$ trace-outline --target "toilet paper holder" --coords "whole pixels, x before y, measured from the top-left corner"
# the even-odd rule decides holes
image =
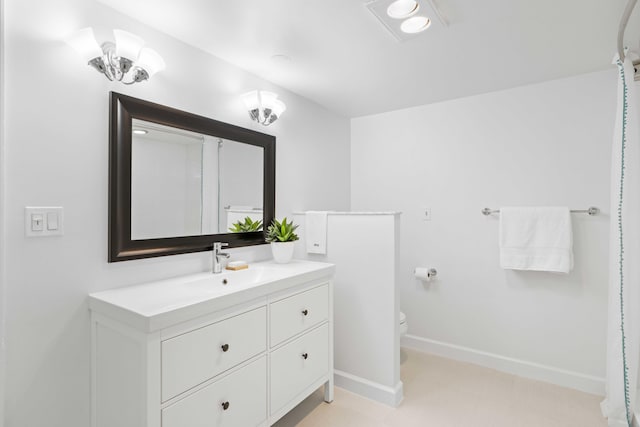
[[[437,270],[434,268],[416,268],[414,271],[414,276],[419,279],[429,281],[437,276]]]

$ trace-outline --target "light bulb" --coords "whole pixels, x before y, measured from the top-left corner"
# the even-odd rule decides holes
[[[411,34],[420,32],[425,30],[430,27],[431,22],[429,18],[422,16],[415,16],[404,21],[401,25],[401,29],[403,32]]]
[[[260,91],[260,102],[263,109],[273,109],[274,104],[277,99],[278,95],[272,92],[266,91]]]
[[[286,105],[280,100],[276,99],[273,104],[272,113],[273,114],[279,118],[281,115],[286,109]]]
[[[419,9],[419,4],[414,0],[397,0],[387,7],[387,14],[391,17],[397,19],[402,19],[407,18],[411,16],[416,13]]]
[[[246,107],[249,111],[253,110],[258,109],[260,104],[258,96],[258,92],[259,91],[256,90],[249,92],[242,95],[241,97]]]
[[[149,77],[160,71],[164,70],[165,66],[165,63],[163,59],[155,50],[146,47],[141,50],[138,59],[135,64],[138,67],[142,68],[147,72]]]
[[[97,42],[92,28],[88,27],[80,30],[74,33],[66,39],[67,44],[74,48],[81,57],[87,62],[88,62],[95,58],[103,56],[103,51]]]
[[[143,39],[135,35],[125,31],[115,29],[117,30],[113,30],[116,42],[115,54],[117,57],[126,58],[132,61],[136,61],[141,50],[145,43]]]

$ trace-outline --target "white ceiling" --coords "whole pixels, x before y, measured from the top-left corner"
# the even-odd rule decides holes
[[[433,0],[450,25],[444,28],[432,28],[410,40],[398,42],[367,8],[364,0],[135,0],[98,0],[103,3],[176,38],[210,53],[318,103],[344,116],[355,117],[487,92],[599,70],[607,69],[615,52],[618,24],[627,0]],[[636,10],[631,18],[625,41],[636,49],[640,38],[640,10]],[[291,61],[273,61],[271,57],[280,54],[289,55]]]

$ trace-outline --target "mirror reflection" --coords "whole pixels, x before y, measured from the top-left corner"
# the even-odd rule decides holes
[[[158,124],[133,118],[132,123],[131,187],[131,240],[137,240],[217,234],[221,233],[262,231],[263,209],[263,163],[264,147],[257,146]]]

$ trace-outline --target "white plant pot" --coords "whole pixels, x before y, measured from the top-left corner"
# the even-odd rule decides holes
[[[273,258],[276,263],[284,264],[288,263],[292,260],[294,251],[294,240],[289,242],[271,242],[271,246]]]

